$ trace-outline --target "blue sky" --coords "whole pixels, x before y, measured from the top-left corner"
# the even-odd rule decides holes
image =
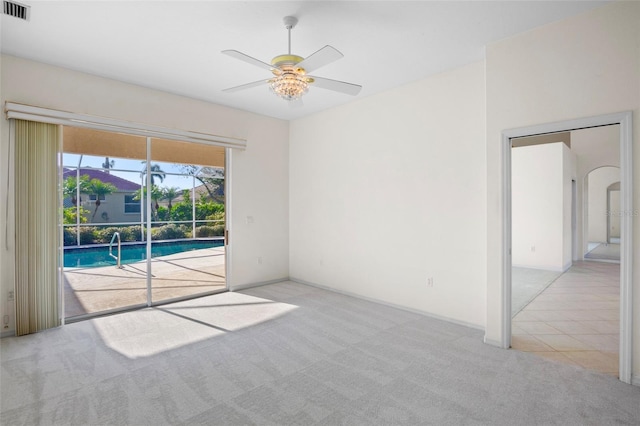
[[[113,157],[108,158],[114,162],[112,174],[137,183],[141,181],[141,172],[145,166],[142,161]],[[191,188],[192,184],[192,177],[187,177],[170,175],[173,173],[179,174],[183,172],[180,164],[157,162],[152,162],[152,164],[158,164],[161,168],[167,174],[163,182],[156,182],[159,186],[174,187],[182,189]],[[102,168],[102,165],[105,161],[105,157],[82,155],[81,167],[87,167]],[[64,153],[63,156],[63,167],[77,167],[81,155]],[[196,186],[200,184],[197,180]]]

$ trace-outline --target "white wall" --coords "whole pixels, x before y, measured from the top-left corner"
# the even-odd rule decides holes
[[[484,89],[484,63],[479,62],[292,122],[290,136],[290,277],[477,326],[484,326],[485,294],[485,244]],[[428,277],[433,277],[433,287],[428,286]]]
[[[620,181],[620,169],[616,167],[601,167],[592,171],[587,175],[588,183],[588,196],[587,200],[588,208],[587,218],[588,222],[588,230],[587,237],[589,242],[598,242],[603,243],[607,242],[607,214],[608,210],[607,199],[607,188],[612,184]],[[619,211],[619,207],[615,210]]]
[[[1,102],[9,101],[166,127],[189,130],[247,139],[247,151],[233,153],[231,161],[232,197],[231,268],[230,285],[235,286],[279,279],[288,278],[288,138],[289,126],[287,122],[141,87],[9,56],[1,56]],[[6,301],[7,292],[13,288],[14,245],[10,240],[14,230],[13,203],[13,179],[9,179],[10,187],[7,195],[7,178],[13,174],[13,170],[6,170],[10,162],[8,146],[8,121],[3,117],[0,121],[0,206],[0,242],[0,316],[11,315],[10,327],[2,332],[14,330],[13,304]],[[5,212],[5,201],[9,199],[8,218]],[[251,215],[255,221],[250,224],[244,219]],[[257,256],[263,256],[262,265],[257,264]],[[9,236],[9,245],[5,246],[6,230]]]
[[[563,189],[562,200],[563,205],[562,220],[562,269],[566,270],[572,265],[573,259],[573,250],[574,240],[572,222],[572,215],[574,206],[573,193],[573,183],[577,177],[577,156],[567,146],[563,144],[562,149],[563,175],[561,184]]]
[[[512,266],[559,271],[563,271],[571,264],[571,182],[573,167],[572,154],[563,142],[512,148]]]
[[[486,341],[494,343],[501,341],[503,248],[501,135],[502,130],[629,110],[634,111],[634,162],[636,170],[640,165],[640,77],[640,2],[615,2],[598,9],[558,22],[486,46],[487,100],[487,250],[489,254],[487,266],[487,300]],[[640,218],[634,217],[634,259],[633,306],[640,307],[640,243]],[[640,308],[634,311],[634,361],[633,374],[640,377]],[[634,211],[640,204],[640,185],[634,185]]]

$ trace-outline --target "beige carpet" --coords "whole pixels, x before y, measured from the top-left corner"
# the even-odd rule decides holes
[[[482,343],[484,332],[291,282],[286,282],[233,293],[224,293],[185,302],[94,319],[35,334],[0,340],[0,425],[357,425],[585,425],[638,424],[640,420],[640,388],[622,383],[613,377],[512,350],[502,350]]]

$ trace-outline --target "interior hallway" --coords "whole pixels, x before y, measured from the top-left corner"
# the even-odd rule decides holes
[[[585,261],[574,263],[570,269],[559,277],[512,319],[512,348],[520,351],[534,352],[538,355],[564,363],[576,365],[617,376],[619,363],[619,291],[620,265],[616,263]]]

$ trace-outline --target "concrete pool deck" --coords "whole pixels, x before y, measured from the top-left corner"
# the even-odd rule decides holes
[[[67,268],[63,270],[64,282],[65,316],[67,318],[135,305],[146,304],[146,260],[125,265],[120,269],[115,266],[110,266],[91,268]],[[183,252],[171,255],[151,258],[152,301],[156,302],[220,290],[226,288],[225,269],[225,247],[214,247]]]

